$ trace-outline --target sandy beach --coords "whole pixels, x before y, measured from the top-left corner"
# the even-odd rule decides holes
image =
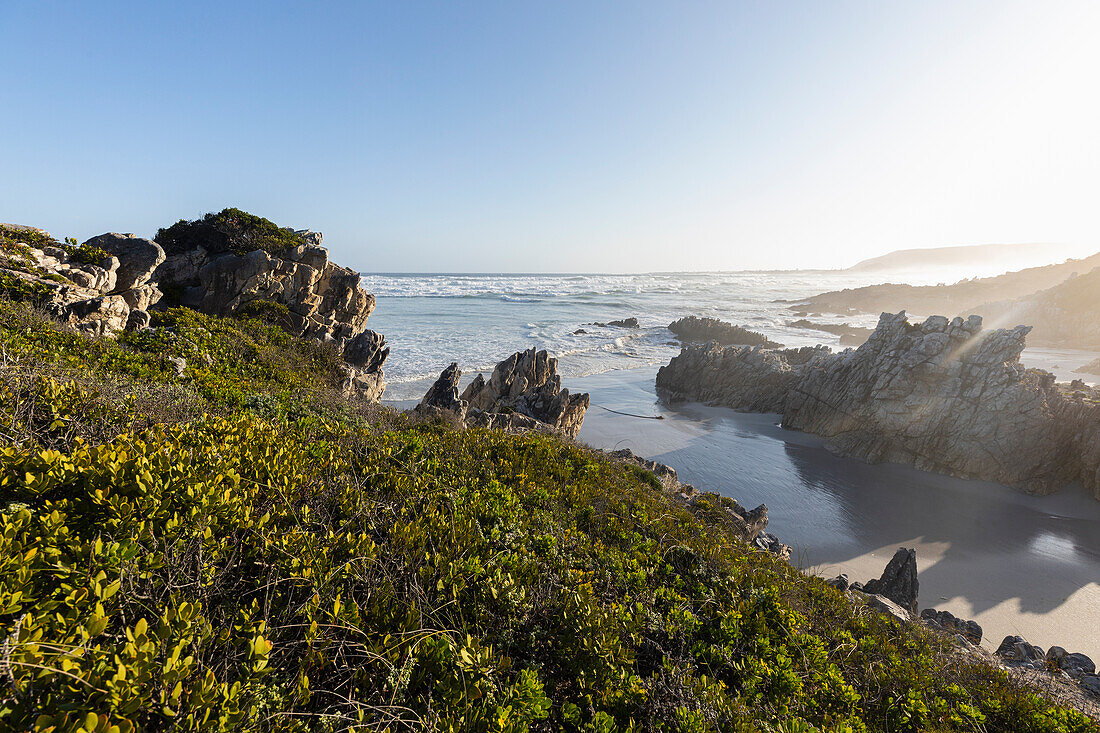
[[[1080,487],[1070,486],[1055,495],[1037,498],[998,484],[956,479],[897,465],[872,465],[830,454],[816,437],[780,429],[778,415],[749,414],[692,404],[669,407],[659,404],[652,387],[656,368],[650,366],[567,380],[571,389],[591,392],[592,404],[578,439],[597,448],[626,448],[675,467],[683,481],[736,498],[747,506],[768,504],[771,530],[794,549],[792,561],[807,571],[830,577],[842,572],[860,582],[878,576],[898,545],[917,549],[921,608],[935,607],[978,622],[984,629],[983,645],[994,650],[1006,634],[1019,634],[1045,649],[1055,644],[1100,659],[1100,505]],[[618,412],[664,419],[628,418]]]

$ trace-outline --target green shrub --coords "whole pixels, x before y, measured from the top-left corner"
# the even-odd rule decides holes
[[[257,250],[280,252],[303,244],[302,239],[292,230],[280,227],[269,220],[235,208],[227,208],[217,213],[209,213],[197,220],[181,220],[169,227],[159,229],[154,239],[170,254],[191,250],[200,246],[212,253],[232,252],[241,255]]]

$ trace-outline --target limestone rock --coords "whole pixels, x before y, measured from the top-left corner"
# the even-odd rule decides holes
[[[53,310],[54,314],[80,331],[92,336],[100,336],[111,335],[125,329],[131,311],[121,295],[109,295],[76,301],[57,307]]]
[[[83,246],[99,248],[116,257],[120,263],[116,274],[115,293],[146,285],[152,278],[154,272],[165,259],[165,252],[156,242],[129,234],[105,233],[87,240]]]
[[[863,588],[865,593],[882,595],[906,609],[910,614],[915,615],[917,611],[918,588],[917,569],[914,549],[898,548],[880,578],[866,582]]]
[[[585,412],[590,404],[589,394],[570,395],[569,391],[561,387],[561,379],[557,372],[557,359],[550,357],[547,352],[531,349],[524,352],[518,352],[497,364],[487,382],[479,373],[460,397],[469,404],[471,412],[494,413],[517,413],[549,425],[570,438],[575,437],[581,426]]]
[[[889,615],[904,623],[908,623],[912,620],[912,616],[909,610],[885,596],[871,593],[866,595],[867,604],[881,613]]]
[[[973,621],[958,618],[946,610],[937,611],[933,608],[928,608],[921,611],[920,618],[930,626],[947,632],[961,635],[971,643],[976,645],[980,644],[983,635],[983,631],[980,625]]]
[[[682,343],[701,343],[715,341],[722,345],[758,345],[768,348],[777,348],[782,345],[770,341],[762,334],[713,318],[702,318],[694,316],[687,316],[671,323],[668,327]]]

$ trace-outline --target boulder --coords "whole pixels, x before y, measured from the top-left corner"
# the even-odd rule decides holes
[[[1079,653],[1069,653],[1063,648],[1059,646],[1053,646],[1047,651],[1046,658],[1049,667],[1063,671],[1071,677],[1078,678],[1094,675],[1096,671],[1095,663],[1086,655]]]
[[[758,345],[767,348],[779,348],[781,344],[774,343],[761,334],[715,318],[702,318],[694,316],[688,316],[670,323],[668,327],[682,343],[703,343],[714,341],[722,345]]]
[[[165,259],[165,251],[154,241],[138,237],[132,234],[105,233],[87,240],[83,246],[99,248],[117,258],[120,263],[117,271],[114,292],[120,292],[143,286],[150,282],[156,269]]]
[[[918,588],[917,569],[915,555],[915,550],[901,547],[895,553],[880,578],[866,582],[863,588],[865,593],[882,595],[904,608],[913,616],[917,613]]]
[[[471,413],[518,413],[550,426],[571,438],[576,437],[590,402],[589,394],[570,395],[569,391],[561,387],[561,379],[557,372],[557,359],[550,357],[547,352],[532,350],[518,352],[497,364],[487,382],[479,373],[460,397],[469,404]]]
[[[1007,662],[1022,664],[1038,665],[1044,661],[1044,654],[1041,648],[1030,644],[1020,636],[1009,635],[1004,638],[994,654]]]
[[[114,334],[126,328],[131,310],[121,295],[108,295],[73,302],[53,308],[54,315],[67,322],[78,330],[91,336],[102,336]]]
[[[351,365],[356,366],[369,372],[380,371],[390,352],[383,335],[368,329],[350,339],[344,349],[343,358]]]
[[[980,644],[983,634],[982,627],[972,620],[959,619],[946,610],[938,611],[933,608],[928,608],[921,611],[920,618],[930,626],[949,633],[961,635],[974,645]]]
[[[1078,681],[1082,689],[1095,696],[1100,697],[1100,676],[1091,675],[1083,677]]]

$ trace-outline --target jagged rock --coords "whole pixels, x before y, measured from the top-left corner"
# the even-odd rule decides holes
[[[163,294],[155,284],[145,284],[119,293],[127,303],[131,310],[146,311],[161,300]]]
[[[635,329],[640,327],[638,319],[635,317],[631,317],[626,319],[609,321],[607,325],[612,327],[633,328]]]
[[[166,256],[155,272],[155,279],[176,294],[180,303],[214,315],[231,315],[258,300],[285,306],[289,312],[284,325],[292,335],[334,344],[349,364],[343,386],[346,393],[378,400],[385,388],[383,365],[389,351],[382,336],[365,328],[375,304],[374,296],[362,289],[360,273],[331,263],[320,233],[301,230],[294,232],[265,223],[278,234],[281,249],[242,251],[239,239],[248,239],[246,230],[232,232],[233,238],[206,219],[193,222],[183,222],[157,234],[158,243],[163,245]],[[243,212],[225,211],[232,218],[242,218]]]
[[[1088,676],[1080,678],[1079,682],[1081,688],[1093,695],[1100,697],[1100,676]]]
[[[762,334],[713,318],[702,318],[694,316],[687,316],[671,323],[668,327],[683,343],[715,341],[722,345],[758,345],[768,348],[778,348],[782,346],[769,340]]]
[[[554,427],[533,417],[516,412],[507,413],[470,410],[467,414],[466,426],[475,427],[514,433],[519,433],[533,431],[537,432],[550,433],[554,432]]]
[[[830,355],[825,349],[770,351],[709,345],[684,348],[657,376],[658,395],[667,400],[690,399],[747,410],[783,413],[783,427],[824,436],[827,449],[872,462],[895,462],[961,477],[999,482],[1037,493],[1049,493],[1072,481],[1080,481],[1100,499],[1100,405],[1081,389],[1065,395],[1048,372],[1025,368],[1018,362],[1029,330],[1027,326],[983,332],[981,317],[947,319],[936,315],[919,324],[910,324],[904,313],[882,314],[875,332],[860,348]]]
[[[344,349],[344,358],[347,362],[368,372],[380,371],[390,352],[383,335],[368,329],[350,339]]]
[[[882,595],[906,609],[911,614],[917,614],[918,585],[915,550],[901,547],[897,550],[879,579],[866,582],[863,588],[865,593]]]
[[[1074,406],[1060,394],[1050,373],[1024,369],[1018,362],[1029,330],[1026,326],[982,332],[980,319],[932,317],[918,325],[910,324],[903,313],[882,315],[875,333],[859,349],[838,354],[809,365],[788,397],[783,426],[826,437],[826,445],[835,452],[868,460],[908,463],[925,470],[1004,483],[1045,494],[1072,480],[1082,480],[1088,487],[1097,488],[1100,453],[1082,462],[1092,442],[1081,437],[1100,435],[1100,409],[1084,404]]]
[[[1041,648],[1030,644],[1020,636],[1009,635],[1005,637],[994,654],[1005,661],[1023,664],[1035,664],[1044,662],[1044,654]]]
[[[344,396],[357,397],[374,402],[380,401],[385,388],[384,376],[382,371],[367,371],[344,364],[343,369],[343,377],[341,388]]]
[[[1070,677],[1077,678],[1094,675],[1096,671],[1096,665],[1088,656],[1080,653],[1069,653],[1063,648],[1059,646],[1053,646],[1047,651],[1046,660],[1049,666],[1066,672]]]
[[[479,373],[460,397],[469,404],[471,412],[493,413],[514,412],[549,425],[569,437],[576,437],[590,402],[589,394],[570,395],[569,391],[561,387],[561,380],[557,372],[557,359],[550,357],[547,352],[531,349],[524,352],[518,352],[497,364],[487,382]]]
[[[452,363],[441,374],[422,399],[415,409],[421,415],[435,416],[442,412],[449,412],[459,421],[465,420],[468,407],[468,403],[459,397],[458,385],[462,373],[458,368],[457,363]]]
[[[758,412],[783,412],[790,392],[800,380],[808,364],[831,353],[825,346],[782,350],[765,349],[759,346],[723,346],[711,343],[683,346],[681,353],[658,371],[656,385],[658,396],[669,402],[688,400]]]
[[[824,581],[829,585],[840,591],[846,591],[853,585],[846,574],[842,573],[834,578]]]
[[[758,549],[768,552],[783,560],[789,560],[791,553],[791,547],[783,543],[773,534],[764,532],[760,532],[753,540],[751,544]]]
[[[660,480],[668,485],[677,487],[681,486],[675,469],[665,464],[636,455],[628,447],[610,452],[609,456],[618,460],[640,466],[654,473]]]
[[[152,279],[154,271],[165,259],[165,252],[158,243],[138,237],[133,234],[106,233],[91,238],[84,243],[83,247],[95,247],[101,249],[117,258],[120,263],[116,275],[116,281],[113,292],[121,292],[145,285]]]
[[[971,643],[976,645],[980,644],[983,635],[983,631],[980,625],[973,621],[958,618],[946,610],[938,611],[933,608],[928,608],[921,611],[920,618],[929,625],[947,632],[961,635]]]
[[[768,507],[763,504],[752,510],[748,510],[735,500],[712,492],[696,492],[686,498],[686,505],[692,513],[703,515],[709,520],[719,520],[745,542],[750,543],[768,526]]]

